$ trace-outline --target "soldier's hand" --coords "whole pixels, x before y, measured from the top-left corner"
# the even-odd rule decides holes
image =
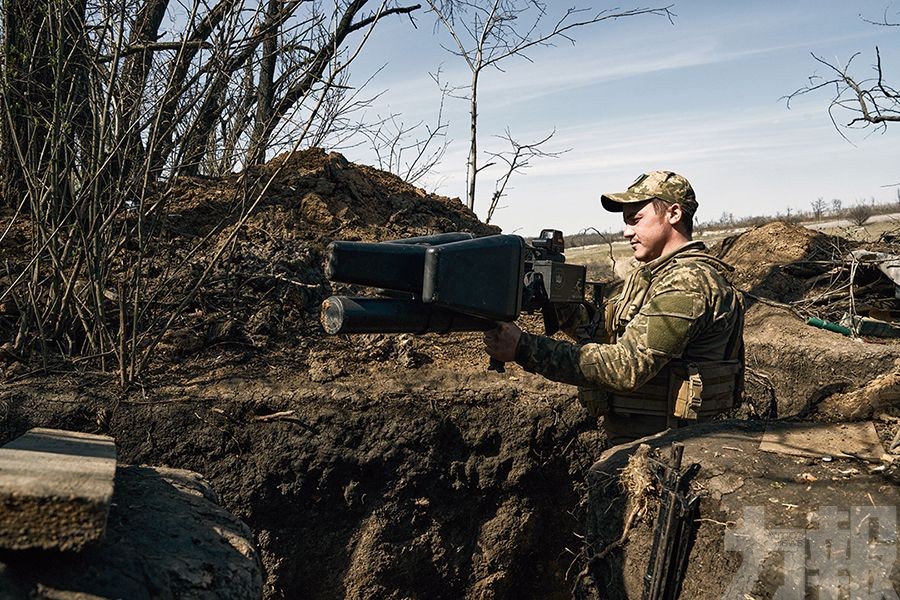
[[[484,337],[485,349],[488,355],[501,362],[512,362],[515,360],[516,348],[522,333],[521,329],[513,323],[498,323],[497,328],[484,332]]]

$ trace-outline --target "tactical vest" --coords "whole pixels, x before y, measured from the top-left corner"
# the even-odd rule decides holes
[[[692,419],[705,418],[723,412],[739,403],[743,389],[744,362],[743,331],[743,306],[741,293],[735,291],[740,312],[729,339],[723,359],[715,361],[697,361],[673,359],[656,375],[635,391],[628,393],[609,390],[605,388],[579,388],[579,398],[592,414],[598,416],[609,413],[666,416],[671,427],[677,427],[677,419]],[[641,268],[632,273],[626,281],[618,301],[607,304],[604,317],[605,330],[602,343],[615,343],[628,324],[639,312],[652,288],[655,277],[669,260],[653,269]],[[702,261],[717,269],[731,269],[725,263],[707,254],[688,250],[674,255],[673,259],[689,258]]]

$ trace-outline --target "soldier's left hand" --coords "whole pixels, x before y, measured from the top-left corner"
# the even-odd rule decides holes
[[[515,360],[516,348],[522,333],[521,329],[515,323],[498,323],[497,328],[485,332],[483,337],[486,351],[491,357],[501,362],[512,362]]]

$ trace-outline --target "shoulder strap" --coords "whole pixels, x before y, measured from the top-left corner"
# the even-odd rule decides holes
[[[692,251],[680,254],[675,257],[676,261],[686,258],[697,260],[707,263],[721,271],[732,272],[735,270],[733,266],[719,258],[704,252]]]

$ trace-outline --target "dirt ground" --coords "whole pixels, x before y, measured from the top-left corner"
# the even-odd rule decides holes
[[[700,464],[700,469],[691,482],[690,493],[700,496],[697,523],[680,597],[694,600],[800,598],[877,597],[891,597],[890,591],[900,588],[900,560],[889,549],[896,541],[896,507],[900,499],[899,478],[886,476],[865,461],[849,458],[798,457],[760,451],[760,442],[768,424],[758,421],[719,421],[658,435],[643,441],[649,448],[638,449],[640,442],[613,448],[603,454],[588,474],[590,506],[587,517],[588,536],[599,555],[627,530],[625,547],[592,561],[581,577],[592,585],[579,586],[582,598],[624,599],[640,597],[654,538],[654,518],[659,505],[655,494],[647,490],[660,486],[646,472],[647,455],[668,461],[672,443],[684,445],[683,465]],[[625,472],[645,478],[644,486],[624,490]],[[589,593],[600,587],[599,597]],[[630,527],[624,524],[633,513]]]
[[[35,355],[21,352],[3,354],[4,383],[0,389],[0,443],[37,425],[114,435],[122,462],[192,470],[206,477],[226,508],[249,525],[265,571],[265,598],[570,598],[590,555],[587,539],[587,473],[605,448],[603,432],[578,404],[573,389],[532,376],[512,365],[504,375],[487,371],[479,333],[448,336],[324,336],[318,321],[319,304],[327,295],[348,291],[325,280],[321,262],[326,244],[333,239],[380,240],[445,231],[494,232],[454,199],[428,195],[383,172],[349,163],[339,155],[312,151],[279,157],[255,173],[218,180],[184,180],[166,200],[169,217],[149,274],[173,289],[189,288],[194,271],[170,272],[165,265],[179,263],[196,246],[194,262],[210,259],[227,230],[220,223],[239,219],[241,187],[258,186],[279,170],[224,260],[168,334],[141,384],[122,391],[114,373],[100,373],[96,364],[54,364],[45,369]],[[863,391],[870,380],[896,372],[897,346],[865,340],[857,348],[836,334],[807,328],[787,306],[818,286],[807,282],[822,273],[805,265],[816,252],[803,231],[762,230],[723,246],[723,256],[735,263],[738,284],[755,296],[747,320],[758,330],[782,322],[778,329],[747,341],[753,379],[743,417],[761,419],[790,415],[811,418],[837,394],[857,394],[855,418],[875,418],[886,437],[898,412],[893,379],[868,395]],[[0,251],[14,265],[26,241],[24,232],[4,238]],[[0,311],[0,342],[15,338],[16,313]],[[825,360],[841,366],[840,386],[820,374]],[[832,419],[847,419],[846,403],[835,400],[829,410]],[[796,252],[767,252],[772,240],[790,245]],[[712,560],[716,549],[698,547],[699,561]],[[526,327],[539,332],[539,319],[525,318]]]
[[[173,469],[144,467],[119,463],[117,467],[114,500],[111,505],[104,538],[78,552],[24,551],[0,553],[0,599],[32,598],[76,599],[81,598],[127,598],[135,600],[149,600],[155,598],[191,598],[236,600],[254,597],[262,587],[260,560],[254,548],[252,533],[246,525],[222,508],[209,484],[195,473]]]

